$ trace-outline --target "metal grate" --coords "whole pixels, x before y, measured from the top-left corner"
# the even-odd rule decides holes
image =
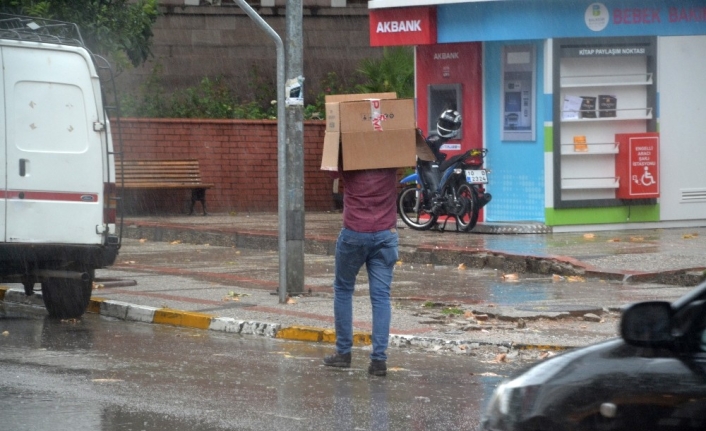
[[[681,203],[694,202],[702,202],[706,201],[706,189],[680,189],[681,195]]]
[[[5,14],[0,13],[0,39],[7,39],[27,41],[42,42],[85,47],[84,43],[77,25],[72,23],[33,17]]]

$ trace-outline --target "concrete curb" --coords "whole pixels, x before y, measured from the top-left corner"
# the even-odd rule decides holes
[[[234,318],[222,317],[204,313],[137,305],[125,302],[100,298],[91,298],[87,312],[99,314],[121,320],[157,324],[164,324],[173,326],[247,335],[261,336],[286,340],[329,343],[335,343],[335,331],[328,328],[305,326],[294,326],[284,327],[277,323],[239,320]],[[549,350],[558,351],[572,349],[572,346],[518,344],[483,342],[471,340],[449,340],[440,338],[409,335],[390,334],[389,345],[396,348],[414,348],[447,350],[457,353],[468,353],[482,345],[498,346],[520,350]],[[0,301],[28,305],[43,306],[40,292],[27,298],[23,290],[0,286]],[[371,333],[355,331],[354,336],[354,346],[366,346],[371,344]]]

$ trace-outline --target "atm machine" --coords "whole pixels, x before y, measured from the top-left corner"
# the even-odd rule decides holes
[[[501,120],[502,128],[502,141],[533,141],[535,137],[534,122],[535,115],[534,108],[535,88],[534,84],[535,56],[533,45],[504,46],[503,59],[502,116]]]

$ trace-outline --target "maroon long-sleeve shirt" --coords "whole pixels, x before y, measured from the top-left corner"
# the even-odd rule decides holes
[[[345,171],[339,173],[343,181],[344,190],[343,227],[359,232],[375,232],[395,228],[397,223],[396,199],[397,193],[397,169],[380,169]]]

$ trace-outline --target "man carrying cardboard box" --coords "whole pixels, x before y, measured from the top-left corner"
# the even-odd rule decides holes
[[[331,170],[333,160],[337,160],[334,176],[342,178],[344,187],[343,210],[343,227],[337,240],[335,256],[334,295],[334,315],[336,335],[336,352],[323,358],[326,366],[350,368],[353,342],[353,296],[356,278],[362,266],[366,265],[369,281],[369,292],[372,308],[372,349],[368,371],[370,375],[385,376],[391,315],[390,292],[394,266],[398,258],[398,245],[396,200],[397,190],[397,167],[412,166],[415,162],[414,117],[407,112],[412,105],[396,99],[389,103],[372,95],[347,95],[339,102],[327,99],[327,141],[322,159],[322,169]],[[394,154],[397,158],[379,159],[384,152]],[[365,157],[377,152],[379,157]],[[386,129],[386,121],[390,121],[390,127]],[[328,143],[330,154],[325,150]]]
[[[350,367],[353,341],[353,306],[352,299],[357,275],[363,264],[367,268],[373,325],[372,330],[372,349],[368,371],[371,375],[386,376],[386,351],[388,343],[391,315],[390,292],[394,266],[398,258],[398,245],[396,201],[396,190],[397,176],[395,168],[341,171],[344,187],[343,226],[337,241],[335,254],[334,297],[334,313],[336,336],[336,352],[324,358],[325,365],[346,368]]]

